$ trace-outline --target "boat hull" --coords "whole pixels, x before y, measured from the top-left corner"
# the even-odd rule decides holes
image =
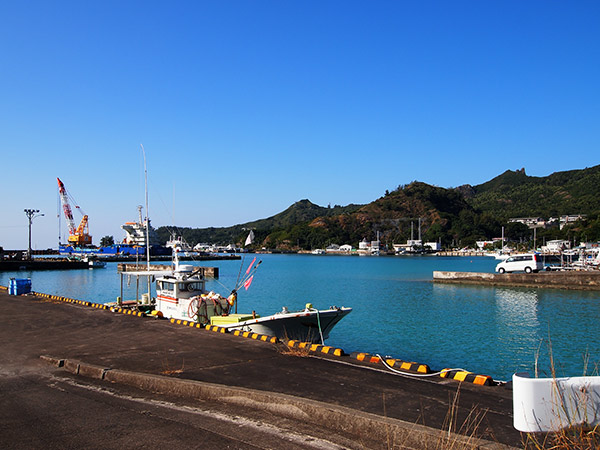
[[[340,320],[352,311],[352,308],[332,308],[328,310],[308,310],[286,313],[279,313],[272,315],[224,326],[230,330],[238,330],[249,331],[270,336],[275,336],[281,339],[286,339],[297,340],[305,342],[321,343],[321,335],[323,340],[327,339],[331,331]]]

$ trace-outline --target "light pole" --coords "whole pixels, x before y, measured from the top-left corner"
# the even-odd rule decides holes
[[[44,214],[37,214],[41,211],[37,210],[29,209],[24,209],[25,214],[28,218],[29,226],[29,233],[28,248],[27,259],[30,260],[31,258],[31,253],[32,251],[31,246],[31,234],[32,220],[36,217],[44,216]]]

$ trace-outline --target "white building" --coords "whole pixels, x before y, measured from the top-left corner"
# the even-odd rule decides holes
[[[524,218],[512,218],[507,221],[510,223],[521,223],[527,225],[530,229],[535,228],[546,228],[546,222],[543,218],[539,217],[526,217]]]
[[[370,242],[365,239],[364,239],[359,243],[358,254],[361,255],[365,255],[370,254],[371,246]]]
[[[573,223],[586,218],[586,215],[582,214],[578,214],[576,215],[568,215],[560,216],[559,221],[559,229],[563,229],[567,224]]]
[[[425,242],[424,247],[429,247],[434,251],[441,251],[441,243],[439,242]]]
[[[566,249],[570,249],[571,245],[570,241],[562,240],[551,240],[546,243],[546,245],[541,247],[543,253],[556,253]]]

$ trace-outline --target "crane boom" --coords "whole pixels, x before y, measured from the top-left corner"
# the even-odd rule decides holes
[[[64,185],[61,180],[57,177],[59,192],[64,212],[69,230],[68,242],[80,245],[91,245],[92,241],[92,237],[89,235],[88,224],[88,216],[84,214],[79,226],[76,228],[69,200],[69,195]],[[79,208],[76,204],[75,208]]]
[[[57,177],[59,192],[60,196],[64,213],[66,218],[69,230],[69,234],[73,235],[76,231],[74,222],[71,208],[68,199],[67,193],[64,185],[62,181]]]

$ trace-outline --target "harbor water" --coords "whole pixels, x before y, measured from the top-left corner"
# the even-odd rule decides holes
[[[557,376],[575,376],[597,374],[600,361],[600,335],[597,331],[600,317],[600,292],[450,285],[432,283],[433,270],[452,271],[493,272],[497,261],[489,257],[439,257],[433,256],[379,257],[293,255],[266,255],[248,255],[241,261],[208,261],[189,264],[219,266],[220,279],[207,281],[207,288],[226,296],[255,256],[262,262],[248,290],[240,289],[238,311],[269,315],[285,306],[290,310],[303,309],[307,302],[321,309],[334,305],[353,307],[353,312],[340,322],[332,332],[326,344],[342,348],[348,353],[356,351],[385,355],[404,360],[427,364],[433,369],[458,368],[492,376],[495,380],[509,380],[514,372],[528,372],[532,375],[551,376],[553,361]],[[116,263],[108,263],[105,269],[25,272],[0,272],[0,284],[8,286],[11,278],[31,278],[34,291],[101,303],[115,301],[120,292],[120,279]],[[124,300],[136,297],[135,279],[125,277]],[[138,295],[145,291],[145,285],[139,285]]]

